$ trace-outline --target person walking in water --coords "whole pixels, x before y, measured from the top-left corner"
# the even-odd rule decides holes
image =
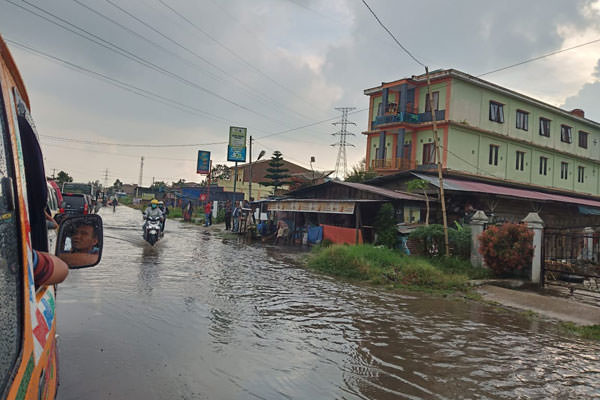
[[[233,228],[232,232],[238,232],[239,230],[239,223],[241,212],[241,210],[239,206],[239,202],[236,201],[235,204],[232,215],[233,221]]]
[[[207,227],[212,225],[212,207],[210,201],[207,201],[205,207],[204,206],[205,216],[205,226]]]

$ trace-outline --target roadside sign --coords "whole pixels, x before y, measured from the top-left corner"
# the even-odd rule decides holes
[[[197,173],[200,174],[209,174],[210,170],[210,153],[209,151],[205,151],[199,150],[198,152],[197,169]]]
[[[247,128],[239,127],[235,127],[231,126],[229,132],[229,141],[227,159],[228,161],[241,162],[246,162],[246,140]]]
[[[207,198],[207,194],[203,193],[199,195],[199,200],[203,202],[204,200],[205,202]]]
[[[246,158],[246,148],[234,148],[230,146],[228,146],[228,152],[227,159],[228,161],[232,161],[245,162]]]

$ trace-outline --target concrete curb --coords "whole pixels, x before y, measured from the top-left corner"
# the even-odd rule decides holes
[[[542,295],[534,292],[514,290],[487,284],[481,286],[476,289],[478,293],[482,296],[484,300],[498,303],[507,306],[519,309],[532,311],[539,314],[556,320],[575,323],[579,325],[600,325],[600,308],[571,299]]]

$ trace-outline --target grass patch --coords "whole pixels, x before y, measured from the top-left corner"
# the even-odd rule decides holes
[[[571,322],[561,322],[559,325],[559,329],[564,333],[580,337],[586,339],[596,340],[600,340],[600,325],[595,325],[583,326],[577,325]]]
[[[482,274],[478,270],[467,266],[465,262],[454,259],[446,259],[447,263],[422,257],[407,256],[391,249],[366,245],[351,246],[343,245],[335,245],[327,247],[319,247],[314,249],[309,258],[307,263],[310,268],[332,275],[350,279],[364,281],[378,285],[433,291],[466,291],[468,287],[467,283],[472,276]]]

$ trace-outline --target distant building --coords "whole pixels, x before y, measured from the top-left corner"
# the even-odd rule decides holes
[[[566,192],[595,195],[600,194],[600,124],[585,118],[582,110],[567,111],[459,71],[451,69],[431,72],[433,106],[438,124],[441,158],[443,170],[468,177],[493,179],[507,183]],[[366,157],[368,168],[383,176],[409,170],[433,170],[436,162],[430,109],[425,74],[379,85],[363,91],[370,98],[369,129],[364,133],[367,137]]]
[[[250,171],[250,163],[238,165],[237,169],[238,171],[236,187],[236,192],[240,193],[244,193],[244,199],[252,198],[257,199],[265,198],[273,194],[273,187],[260,185],[261,182],[267,182],[270,180],[265,177],[268,173],[269,163],[270,159],[265,159],[252,163],[252,193],[251,197],[249,191]],[[294,182],[303,181],[305,176],[311,177],[314,172],[310,170],[284,159],[282,168],[287,169],[286,174],[291,175],[289,181]],[[218,185],[224,188],[224,191],[233,192],[235,167],[231,167],[230,179],[218,179]],[[323,172],[318,171],[314,171],[316,183],[323,183]],[[290,190],[290,185],[286,185],[281,188],[285,190]]]

